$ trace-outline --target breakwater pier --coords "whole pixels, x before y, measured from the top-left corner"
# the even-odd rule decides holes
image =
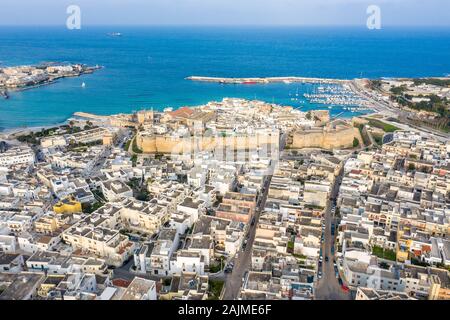
[[[280,83],[314,83],[341,84],[349,82],[349,80],[322,78],[297,77],[293,76],[285,77],[261,77],[239,78],[208,77],[200,76],[189,76],[185,80],[204,82],[218,83],[227,84],[257,84]]]

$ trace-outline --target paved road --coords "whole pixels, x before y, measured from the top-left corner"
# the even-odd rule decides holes
[[[255,214],[255,224],[252,226],[250,223],[248,233],[249,237],[247,242],[246,249],[238,251],[238,258],[234,260],[234,264],[233,273],[226,275],[225,290],[223,297],[223,300],[235,300],[239,293],[242,283],[242,279],[246,271],[250,270],[251,264],[251,255],[252,247],[254,242],[256,230],[256,226],[259,219],[260,214],[265,205],[267,198],[270,183],[271,179],[271,176],[268,176],[265,181],[263,194],[259,197],[258,203]]]
[[[91,177],[100,176],[101,174],[100,170],[104,167],[104,163],[105,164],[107,159],[110,155],[113,149],[113,146],[105,146],[105,148],[101,155],[99,157],[95,162],[92,167],[88,169],[84,172],[84,176],[87,177]],[[128,129],[125,129],[120,131],[116,141],[115,145],[121,148],[122,148],[130,134]]]
[[[331,253],[331,249],[335,242],[336,233],[333,237],[331,234],[331,225],[335,220],[331,210],[334,200],[338,194],[340,184],[342,181],[343,171],[342,169],[334,184],[325,212],[325,222],[324,241],[322,245],[323,260],[322,267],[322,278],[318,281],[315,292],[316,299],[321,300],[347,300],[351,299],[350,293],[344,292],[338,282],[338,280],[335,275],[334,264],[334,258]],[[328,256],[328,261],[324,258]]]
[[[158,282],[165,277],[160,276],[160,277],[146,273],[147,274],[135,273],[131,272],[124,269],[120,269],[118,268],[113,270],[113,274],[112,278],[115,279],[123,279],[128,281],[132,281],[136,276],[139,277],[151,280]]]
[[[430,135],[439,140],[444,142],[450,139],[450,134],[444,133],[439,131],[432,128],[422,126],[418,126],[412,123],[408,118],[411,113],[393,106],[392,102],[381,101],[374,98],[364,87],[360,81],[350,81],[349,84],[350,88],[356,93],[366,98],[371,103],[371,107],[378,112],[384,117],[383,121],[398,127],[405,130],[414,130],[419,131],[427,135]],[[392,122],[388,120],[389,117],[398,118],[400,122]]]

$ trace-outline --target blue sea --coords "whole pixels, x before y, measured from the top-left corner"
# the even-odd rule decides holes
[[[312,90],[308,86],[293,84],[247,85],[227,85],[192,82],[184,79],[191,75],[230,77],[296,76],[338,78],[356,78],[443,76],[450,73],[450,29],[428,28],[385,28],[381,30],[369,30],[362,27],[181,27],[84,27],[80,30],[68,30],[62,27],[0,27],[0,66],[8,66],[46,62],[68,62],[105,66],[93,74],[75,78],[61,79],[57,83],[25,91],[12,92],[9,100],[0,99],[0,130],[18,127],[49,125],[64,121],[78,110],[100,114],[111,114],[149,108],[160,110],[167,107],[193,106],[228,97],[237,97],[262,100],[298,107],[304,110],[326,108],[318,105],[290,101],[290,94]],[[110,37],[109,32],[122,32],[122,37]],[[330,111],[335,115],[343,112],[338,106]],[[356,115],[345,113],[341,116]]]

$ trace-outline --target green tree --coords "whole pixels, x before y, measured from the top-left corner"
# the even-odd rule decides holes
[[[312,118],[311,110],[310,112],[309,110],[306,114],[306,116],[305,116],[307,120],[311,120]]]

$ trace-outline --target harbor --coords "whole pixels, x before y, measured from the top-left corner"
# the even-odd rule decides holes
[[[293,84],[309,86],[304,93],[300,92],[298,85],[295,92],[289,92],[289,101],[294,105],[298,104],[297,108],[301,108],[306,104],[310,106],[313,105],[330,109],[334,108],[339,109],[340,114],[347,112],[352,114],[355,113],[366,113],[371,111],[368,100],[352,90],[351,83],[354,80],[335,79],[310,77],[296,77],[292,76],[286,77],[267,77],[233,78],[211,77],[191,76],[186,78],[187,80],[223,84],[246,85],[277,84],[276,83],[289,85]]]
[[[352,91],[350,86],[346,84],[342,85],[325,85],[314,86],[313,92],[309,93],[304,93],[303,96],[310,104],[327,105],[329,109],[339,106],[342,110],[353,112],[363,112],[371,110],[368,100]]]

